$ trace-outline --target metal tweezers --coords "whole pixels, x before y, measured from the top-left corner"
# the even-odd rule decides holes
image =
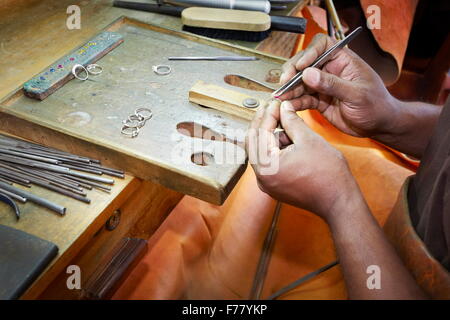
[[[173,61],[254,61],[258,60],[258,58],[253,56],[202,56],[187,56],[185,57],[169,57],[168,60]]]
[[[316,59],[310,67],[319,67],[328,61],[328,60],[337,49],[341,49],[357,36],[362,30],[362,27],[358,27],[342,40],[338,42],[331,47],[325,52]],[[278,98],[290,90],[295,86],[301,82],[303,77],[303,70],[295,75],[292,79],[271,94],[274,98]]]

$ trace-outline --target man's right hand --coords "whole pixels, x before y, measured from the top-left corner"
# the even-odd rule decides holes
[[[280,81],[282,85],[289,80],[299,71],[303,70],[303,83],[281,96],[280,100],[289,100],[297,111],[308,109],[316,109],[321,112],[326,119],[343,132],[358,137],[369,137],[390,132],[394,126],[395,112],[395,100],[387,90],[378,74],[356,54],[348,48],[344,48],[338,51],[320,70],[315,68],[307,68],[320,55],[333,45],[335,41],[323,34],[317,34],[305,51],[302,51],[285,63]]]

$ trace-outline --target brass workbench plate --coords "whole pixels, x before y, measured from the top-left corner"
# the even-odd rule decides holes
[[[248,122],[215,110],[203,108],[188,102],[188,91],[198,79],[261,98],[267,98],[270,94],[230,86],[222,79],[228,74],[238,74],[263,81],[268,70],[280,67],[281,59],[240,47],[213,40],[142,23],[132,19],[122,18],[106,29],[118,32],[124,36],[124,43],[97,62],[103,67],[103,73],[84,82],[74,79],[43,101],[34,100],[23,95],[22,90],[18,90],[3,101],[0,107],[4,114],[0,118],[0,126],[6,131],[48,145],[85,155],[100,158],[105,164],[121,168],[140,178],[149,179],[180,192],[217,204],[223,203],[246,167],[246,153],[241,147],[227,146],[230,142],[200,140],[180,134],[177,130],[177,124],[183,122],[196,122],[221,133],[227,133],[230,128],[244,131],[248,127]],[[152,108],[153,116],[141,130],[138,137],[133,139],[121,135],[121,122],[137,108],[142,106]],[[231,54],[256,55],[261,60],[252,62],[198,62],[168,61],[166,57],[191,55],[204,56],[233,55]],[[215,155],[237,153],[235,163],[211,163],[206,166],[199,166],[191,161],[191,154],[204,151]],[[151,66],[168,63],[173,69],[169,75],[161,76],[154,73]],[[182,143],[186,147],[180,152]]]

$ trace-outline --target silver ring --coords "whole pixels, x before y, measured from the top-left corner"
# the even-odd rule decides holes
[[[146,120],[142,117],[141,117],[134,115],[130,115],[128,118],[128,119],[122,121],[122,125],[123,123],[124,127],[131,128],[142,128],[145,124]]]
[[[143,107],[142,107],[135,109],[135,115],[144,119],[144,121],[146,121],[152,118],[153,114],[151,109]],[[147,115],[145,115],[141,113],[146,112],[149,114]]]
[[[137,137],[139,133],[139,127],[131,127],[123,126],[121,130],[121,133],[126,136],[133,138]]]
[[[90,64],[87,66],[87,70],[90,74],[95,75],[97,75],[102,73],[103,69],[100,65],[96,64]]]
[[[156,65],[152,67],[152,68],[155,73],[159,75],[166,75],[170,74],[172,69],[171,68],[169,65]]]
[[[87,80],[89,76],[88,73],[88,71],[83,65],[79,64],[75,64],[72,69],[72,73],[74,76],[76,78],[83,81]],[[79,68],[83,69],[86,73],[86,77],[84,78],[79,76],[76,71]]]

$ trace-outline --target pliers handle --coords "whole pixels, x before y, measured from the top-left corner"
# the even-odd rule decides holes
[[[1,201],[7,204],[11,207],[12,207],[15,213],[17,220],[21,219],[20,218],[20,210],[16,203],[15,202],[12,198],[0,192],[0,201]]]

